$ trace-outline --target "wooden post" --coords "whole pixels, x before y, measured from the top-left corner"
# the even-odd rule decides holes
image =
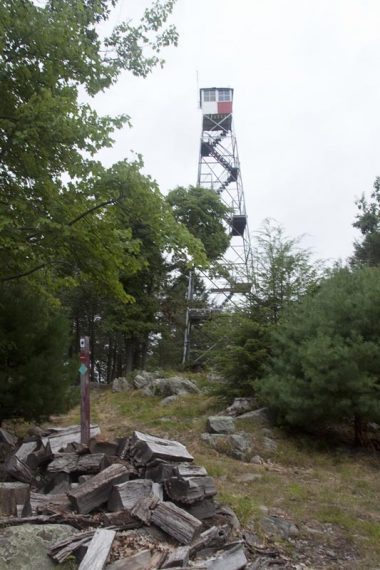
[[[80,375],[81,399],[81,406],[80,410],[81,420],[81,443],[88,445],[90,438],[90,395],[89,384],[90,350],[89,336],[80,336],[80,360],[81,364],[79,369]]]

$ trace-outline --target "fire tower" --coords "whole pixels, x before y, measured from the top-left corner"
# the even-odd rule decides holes
[[[213,311],[221,311],[233,303],[239,305],[252,288],[252,256],[243,187],[236,138],[233,125],[233,88],[200,88],[200,107],[202,111],[202,132],[201,136],[197,186],[210,189],[217,193],[228,208],[230,213],[227,222],[231,240],[230,245],[220,262],[228,271],[227,275],[215,277],[206,276],[205,281],[212,308],[207,310],[194,307],[193,300],[193,277],[189,278],[188,303],[183,359],[184,364],[190,360],[191,333],[193,325],[205,319]]]

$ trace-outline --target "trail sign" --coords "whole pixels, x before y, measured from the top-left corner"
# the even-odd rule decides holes
[[[81,375],[80,383],[81,391],[81,404],[80,408],[81,424],[81,443],[88,444],[90,437],[90,404],[89,381],[89,374],[88,372],[90,364],[90,345],[88,336],[80,337],[80,360],[81,364],[79,368],[79,371]]]

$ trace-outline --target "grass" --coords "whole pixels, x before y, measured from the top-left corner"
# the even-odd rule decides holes
[[[200,434],[204,431],[207,417],[220,411],[221,404],[216,398],[205,393],[183,397],[166,406],[161,405],[159,398],[143,396],[140,392],[114,393],[105,388],[92,390],[92,420],[100,424],[104,439],[111,439],[125,435],[136,429],[165,437],[178,439],[187,446],[198,464],[204,465],[216,482],[219,499],[232,507],[245,527],[256,530],[264,541],[266,536],[260,533],[260,519],[264,512],[287,517],[297,524],[301,532],[299,545],[291,545],[293,550],[310,543],[309,561],[312,568],[380,569],[380,464],[378,456],[370,453],[358,453],[342,448],[335,448],[302,435],[289,434],[273,428],[273,436],[279,445],[276,453],[268,453],[262,446],[263,438],[260,425],[250,421],[238,422],[238,429],[252,433],[256,453],[267,459],[263,466],[237,461],[215,451],[201,441]],[[351,553],[353,562],[343,559],[318,566],[317,552],[327,546],[346,554]],[[57,424],[68,425],[79,422],[79,410],[77,406],[68,415],[56,419]],[[278,540],[278,547],[285,553],[284,545]],[[247,474],[255,474],[254,480],[247,480]],[[205,386],[205,377],[198,381]]]

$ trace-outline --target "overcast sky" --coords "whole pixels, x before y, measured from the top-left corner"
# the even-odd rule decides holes
[[[202,117],[198,108],[198,87],[234,87],[234,119],[251,234],[258,230],[263,219],[269,217],[278,220],[292,238],[305,233],[304,245],[312,248],[316,256],[325,259],[344,259],[351,254],[355,235],[352,225],[356,212],[355,201],[363,192],[370,192],[375,178],[380,172],[380,0],[179,0],[170,22],[176,25],[180,35],[179,47],[165,50],[166,65],[144,80],[123,75],[115,87],[95,99],[96,108],[102,113],[127,113],[132,117],[133,129],[125,128],[118,133],[115,146],[101,153],[101,158],[107,165],[128,156],[131,149],[143,155],[146,173],[156,179],[164,193],[177,186],[196,184]],[[135,14],[138,9],[150,3],[143,0],[123,0],[115,11],[111,23]]]

